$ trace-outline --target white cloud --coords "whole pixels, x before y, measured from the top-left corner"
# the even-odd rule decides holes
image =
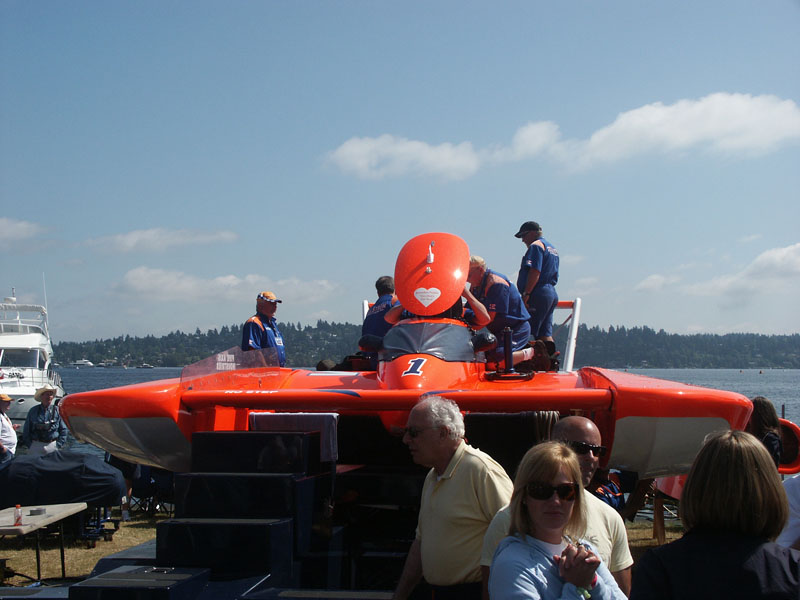
[[[35,223],[8,218],[0,218],[0,247],[10,247],[14,244],[30,239],[35,238],[45,231],[45,228]]]
[[[576,279],[571,285],[567,291],[566,298],[583,297],[591,295],[601,290],[600,281],[598,277],[585,277]]]
[[[495,144],[477,152],[470,141],[434,145],[387,134],[375,138],[357,137],[349,139],[328,155],[328,161],[343,171],[364,179],[377,179],[410,175],[432,175],[450,179],[462,179],[472,176],[484,165],[542,158],[548,158],[571,170],[590,168],[600,164],[618,162],[646,153],[668,155],[696,150],[747,157],[774,151],[784,144],[800,141],[800,109],[795,102],[774,96],[719,92],[697,99],[682,99],[670,105],[656,102],[619,114],[612,123],[598,130],[585,139],[563,139],[558,125],[550,121],[530,122],[519,128],[508,145]]]
[[[672,285],[680,281],[680,277],[673,275],[666,276],[658,274],[652,274],[647,277],[636,285],[634,287],[634,291],[654,292],[659,292]]]
[[[568,255],[560,255],[560,264],[564,265],[573,266],[578,264],[584,261],[585,257],[581,255],[572,255],[566,254]]]
[[[750,234],[739,238],[739,242],[744,243],[748,243],[759,240],[763,237],[761,234]]]
[[[572,157],[581,167],[603,162],[613,162],[647,152],[669,153],[705,147],[718,152],[749,155],[760,154],[773,150],[785,142],[800,139],[800,109],[794,102],[770,95],[754,96],[747,94],[714,93],[697,100],[684,99],[670,105],[657,102],[620,114],[612,124],[597,131],[587,140],[576,145],[576,156]]]
[[[202,245],[220,243],[230,243],[238,240],[238,234],[231,231],[223,231],[210,232],[187,230],[173,230],[161,228],[155,228],[144,230],[136,230],[121,234],[92,239],[87,242],[89,245],[98,246],[119,252],[137,252],[141,251],[162,252],[174,247],[192,245]]]
[[[255,301],[256,294],[262,290],[273,290],[283,301],[301,304],[308,304],[324,300],[333,295],[337,288],[335,284],[326,280],[305,281],[295,278],[276,280],[253,274],[242,277],[227,275],[206,279],[182,272],[140,266],[127,272],[119,283],[114,286],[114,293],[130,300],[162,302],[178,301],[190,304],[201,304],[222,300],[233,302],[251,300]]]
[[[776,293],[800,285],[800,242],[786,247],[770,249],[762,253],[743,269],[737,273],[716,277],[707,282],[686,286],[685,291],[691,295],[710,297],[719,297],[725,307],[738,307],[748,304],[757,294]]]
[[[472,175],[477,171],[480,162],[469,141],[458,144],[446,143],[435,146],[419,141],[384,134],[376,138],[351,138],[328,155],[328,161],[345,171],[364,179],[379,179],[389,176],[399,176],[409,174],[438,176],[447,179],[463,179]]]

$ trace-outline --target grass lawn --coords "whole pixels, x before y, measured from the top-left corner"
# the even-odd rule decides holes
[[[131,521],[119,523],[120,527],[109,541],[100,538],[93,549],[70,533],[65,533],[65,555],[67,582],[61,579],[60,553],[57,537],[49,536],[43,538],[41,555],[42,577],[47,585],[61,585],[86,578],[100,558],[140,544],[156,537],[156,523],[167,518],[163,513],[152,517],[139,512],[133,512]],[[24,538],[9,536],[0,539],[0,558],[7,558],[6,569],[36,578],[35,537],[30,535]],[[626,523],[632,555],[636,562],[648,548],[656,545],[651,521],[638,521],[634,523]],[[16,573],[6,577],[5,586],[27,586],[33,581]],[[667,521],[666,536],[668,542],[678,538],[682,535],[681,524]],[[114,511],[114,519],[119,516],[118,511]],[[112,529],[109,522],[106,527]]]

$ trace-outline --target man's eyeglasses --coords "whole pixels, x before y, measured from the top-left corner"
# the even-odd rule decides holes
[[[538,500],[547,500],[551,498],[555,492],[562,501],[574,501],[578,492],[579,488],[577,483],[561,484],[554,486],[540,482],[532,482],[527,484],[526,488],[526,492],[529,497]]]
[[[433,429],[438,429],[438,427],[425,427],[421,428],[411,427],[407,427],[401,430],[403,436],[407,434],[409,438],[414,439],[418,437],[423,431]]]
[[[584,455],[591,451],[595,457],[601,457],[605,455],[608,449],[604,446],[593,445],[583,442],[562,440],[562,442],[571,448],[579,455]]]

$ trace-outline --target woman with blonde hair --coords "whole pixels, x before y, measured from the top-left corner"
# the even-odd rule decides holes
[[[491,600],[540,599],[544,600],[590,598],[597,600],[620,599],[625,598],[613,577],[588,544],[579,540],[585,529],[585,514],[581,472],[577,457],[569,447],[559,442],[544,442],[533,447],[524,456],[519,466],[510,503],[511,523],[508,536],[501,541],[495,553],[490,572],[489,591]]]
[[[686,532],[681,539],[648,551],[635,568],[631,600],[656,599],[690,600],[697,598],[796,599],[800,597],[800,551],[785,548],[773,543],[788,519],[788,501],[772,458],[758,439],[746,432],[736,430],[709,434],[688,474],[679,505],[679,513]]]

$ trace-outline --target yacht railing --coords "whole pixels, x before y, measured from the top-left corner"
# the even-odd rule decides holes
[[[20,304],[12,302],[0,303],[0,333],[5,334],[19,334],[38,333],[49,337],[47,322],[47,312],[44,306],[28,304]],[[32,318],[23,318],[20,313],[37,313],[39,316]]]

